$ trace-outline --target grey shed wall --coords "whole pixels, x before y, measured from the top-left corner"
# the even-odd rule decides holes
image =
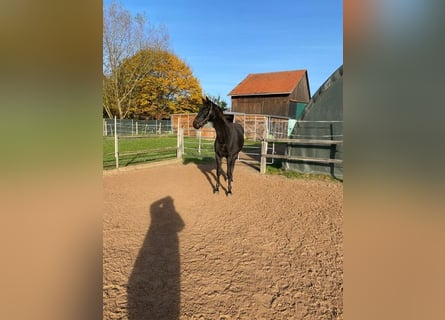
[[[300,120],[309,121],[343,121],[343,97],[342,93],[343,79],[343,66],[340,66],[324,83],[313,96],[311,100],[303,112]],[[324,122],[326,123],[297,122],[291,135],[293,138],[310,139],[337,140],[343,140],[343,122]],[[330,158],[343,159],[343,143],[336,146],[292,145],[287,146],[287,155],[317,158]],[[306,173],[314,173],[329,174],[339,179],[343,179],[343,164],[325,164],[294,161],[288,161],[283,163],[285,169],[288,170]]]

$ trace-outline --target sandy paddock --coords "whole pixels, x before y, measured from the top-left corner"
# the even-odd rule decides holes
[[[317,180],[289,179],[281,176],[261,175],[252,167],[237,163],[234,173],[233,196],[227,197],[222,189],[219,194],[212,194],[215,170],[212,163],[206,165],[172,163],[159,166],[104,173],[103,289],[104,319],[343,319],[343,258],[342,211],[343,187],[342,183]]]

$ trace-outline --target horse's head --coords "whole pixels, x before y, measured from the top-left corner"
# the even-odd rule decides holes
[[[195,129],[199,129],[203,127],[208,121],[212,121],[214,117],[215,108],[219,107],[214,103],[206,96],[203,100],[203,104],[200,109],[194,121],[193,122],[193,126]]]

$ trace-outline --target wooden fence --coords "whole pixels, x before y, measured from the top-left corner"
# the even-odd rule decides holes
[[[287,123],[278,119],[277,121],[265,118],[261,119],[255,116],[250,119],[245,115],[238,115],[234,120],[249,128],[249,121],[253,128],[252,132],[253,136],[246,134],[246,138],[256,140],[257,135],[262,134],[257,141],[261,141],[261,148],[257,143],[246,145],[241,153],[248,158],[244,159],[239,158],[239,160],[259,163],[260,167],[260,173],[264,174],[266,171],[267,159],[279,159],[304,162],[334,165],[343,163],[343,160],[335,158],[337,146],[344,142],[341,140],[334,140],[334,134],[329,137],[332,139],[321,138],[323,139],[289,138],[282,138],[287,130]],[[193,156],[192,148],[196,146],[197,154],[200,155],[205,151],[204,145],[214,145],[212,141],[216,135],[214,128],[206,128],[202,130],[195,130],[191,125],[194,119],[195,115],[186,115],[184,116],[175,118],[172,122],[175,127],[177,135],[177,144],[175,149],[177,158],[181,159],[185,155]],[[290,155],[289,148],[285,146],[293,145],[310,146],[324,148],[330,147],[331,152],[329,158],[321,158]],[[117,131],[117,120],[114,118],[114,155],[116,168],[119,168],[119,156],[126,155],[137,155],[146,151],[142,150],[120,154]],[[184,137],[191,138],[196,138],[196,142],[191,146],[185,146]],[[268,128],[274,128],[274,125],[278,129],[275,134],[270,132]],[[277,150],[281,152],[286,154],[277,154]]]
[[[287,118],[274,116],[254,114],[249,114],[229,112],[224,113],[228,120],[239,124],[244,128],[245,138],[258,141],[268,132],[272,136],[276,138],[284,138],[288,136],[289,119]],[[197,114],[195,113],[191,113],[187,114],[173,114],[171,117],[173,131],[176,132],[180,128],[184,128],[184,135],[187,137],[194,137],[198,135],[198,130],[194,129],[192,124]],[[202,138],[215,138],[216,134],[210,122],[204,128],[209,130],[203,130],[199,133]]]
[[[279,143],[283,143],[297,145],[307,145],[330,146],[335,149],[337,145],[344,142],[340,140],[329,140],[307,139],[290,139],[268,138],[263,138],[262,141],[261,153],[260,168],[260,173],[264,174],[266,171],[266,162],[268,158],[275,159],[283,159],[287,160],[300,161],[331,164],[342,163],[343,161],[342,159],[328,158],[318,158],[293,156],[289,155],[268,154],[268,142]]]

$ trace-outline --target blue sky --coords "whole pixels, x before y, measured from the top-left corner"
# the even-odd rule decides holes
[[[307,69],[311,94],[315,93],[320,86],[343,62],[343,2],[338,0],[319,1],[315,0],[253,1],[231,0],[120,0],[121,4],[132,13],[144,13],[153,24],[165,24],[170,36],[170,49],[190,66],[194,74],[198,78],[205,93],[214,96],[220,95],[230,106],[230,98],[226,95],[250,73],[255,73]],[[111,1],[104,0],[105,5]]]

